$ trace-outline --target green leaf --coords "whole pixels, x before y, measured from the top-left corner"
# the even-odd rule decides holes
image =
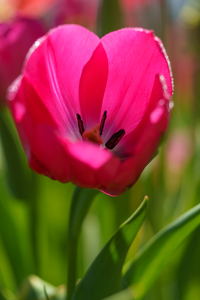
[[[25,279],[20,289],[19,294],[19,300],[46,300],[48,296],[49,299],[56,291],[56,287],[53,286],[35,275],[32,275]]]
[[[61,285],[57,287],[55,292],[53,296],[50,297],[50,300],[66,300],[66,287],[65,285]]]
[[[76,187],[73,196],[71,206],[69,223],[68,242],[68,267],[67,290],[67,300],[71,300],[76,284],[77,279],[76,275],[77,255],[78,243],[78,239],[83,221],[87,213],[92,202],[96,195],[100,191],[92,189],[87,189]]]
[[[120,7],[119,0],[102,0],[104,1],[100,1],[99,12],[98,11],[97,31],[98,35],[101,37],[108,33],[119,29],[122,28],[122,15]]]
[[[1,288],[0,293],[0,299],[3,300],[17,300],[16,296],[10,291],[8,290],[3,289],[3,291]]]
[[[112,295],[101,300],[134,300],[133,293],[130,291],[132,290],[126,289],[122,291],[121,291],[118,293]]]
[[[134,295],[134,299],[141,299],[145,295],[156,279],[167,262],[167,261],[178,247],[190,234],[196,228],[200,225],[200,204],[199,204],[184,214],[164,228],[147,243],[139,252],[131,263],[128,263],[129,266],[123,278],[127,285],[127,286],[131,285],[131,289]]]
[[[146,197],[141,205],[136,211],[126,222],[121,225],[117,231],[105,246],[95,260],[83,278],[78,285],[76,289],[72,298],[74,300],[89,300],[87,299],[97,300],[101,299],[119,291],[121,287],[122,268],[124,263],[127,252],[141,225],[146,215],[147,209],[148,198]]]
[[[4,156],[4,160],[6,167],[6,171],[8,179],[7,182],[9,185],[9,187],[15,197],[21,199],[25,199],[29,196],[31,188],[31,174],[26,161],[24,152],[17,136],[17,133],[10,116],[7,110],[0,110],[0,144],[2,148]]]
[[[28,231],[28,222],[26,212],[26,207],[24,203],[19,201],[16,199],[10,199],[7,194],[0,179],[0,231],[1,241],[3,244],[11,267],[17,283],[20,283],[27,274],[30,274],[31,270],[33,270],[32,259],[32,253]],[[14,286],[6,286],[12,290]],[[1,264],[0,268],[4,268]],[[0,274],[5,270],[1,270]]]
[[[14,291],[17,289],[17,285],[11,263],[6,250],[0,234],[0,284],[1,282],[0,295],[1,295],[2,291],[2,287],[5,289],[11,289],[9,290]],[[1,300],[1,296],[0,297]]]

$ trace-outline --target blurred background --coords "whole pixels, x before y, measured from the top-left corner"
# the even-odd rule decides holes
[[[75,23],[80,24],[101,35],[121,27],[142,27],[153,30],[163,41],[171,62],[175,85],[173,100],[175,104],[166,138],[160,148],[157,157],[148,165],[140,178],[133,188],[120,197],[112,198],[100,192],[96,198],[83,225],[80,242],[78,277],[83,275],[97,254],[122,222],[126,220],[138,207],[145,195],[149,196],[150,202],[148,215],[127,256],[127,261],[156,233],[166,225],[199,202],[200,184],[200,0],[66,0],[0,0],[0,169],[0,292],[2,299],[14,299],[21,283],[28,275],[35,274],[55,286],[65,283],[67,275],[67,234],[70,203],[74,188],[72,184],[62,184],[34,173],[27,167],[27,160],[20,143],[14,126],[6,106],[5,96],[8,85],[20,74],[25,54],[36,39],[55,26],[67,23]],[[144,299],[149,300],[200,300],[200,229],[197,229],[170,259],[157,281]]]

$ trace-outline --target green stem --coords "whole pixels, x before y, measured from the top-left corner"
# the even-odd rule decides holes
[[[67,300],[70,300],[73,294],[76,284],[77,277],[76,273],[77,267],[77,253],[78,239],[69,238],[69,245],[68,264],[68,271],[67,290]]]
[[[122,28],[122,15],[120,7],[119,0],[101,0],[99,4],[98,14],[97,21],[97,25],[96,32],[99,37],[101,37],[110,32]]]
[[[36,274],[39,275],[39,265],[38,246],[37,248],[38,242],[38,196],[38,187],[37,174],[36,174],[33,172],[31,172],[31,192],[29,195],[29,203],[30,223],[30,231],[32,244],[33,258],[34,265],[35,271]]]
[[[67,300],[71,299],[76,286],[77,274],[77,260],[78,244],[78,240],[82,224],[92,202],[98,191],[76,187],[73,195],[70,213],[69,223],[68,242],[68,268],[67,291]]]

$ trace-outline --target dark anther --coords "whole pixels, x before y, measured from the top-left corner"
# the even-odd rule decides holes
[[[118,144],[121,139],[125,134],[125,130],[123,129],[120,130],[112,135],[112,136],[105,145],[108,149],[112,149]]]
[[[78,113],[77,115],[77,119],[78,123],[79,131],[81,135],[81,137],[84,131],[83,120],[82,122],[81,117]]]
[[[105,122],[107,115],[107,111],[104,111],[104,114],[103,114],[100,126],[100,130],[99,128],[100,132],[100,135],[102,135],[103,130]]]

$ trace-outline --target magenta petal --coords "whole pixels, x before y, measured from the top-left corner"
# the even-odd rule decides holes
[[[34,132],[35,134],[31,149],[32,151],[29,161],[30,167],[39,173],[64,183],[70,181],[79,186],[87,188],[98,188],[102,186],[107,188],[113,184],[112,180],[115,178],[117,171],[120,165],[119,159],[115,158],[111,153],[106,150],[101,150],[97,145],[86,142],[71,143],[60,136],[58,132],[52,130],[52,128],[44,126],[38,126],[37,130]]]
[[[106,53],[101,43],[100,43],[94,52],[92,56],[88,62],[85,66],[83,70],[80,82],[80,92],[79,90],[80,97],[81,113],[81,117],[84,123],[85,130],[92,128],[95,124],[100,123],[100,117],[101,109],[105,88],[107,83],[108,71],[108,61]]]
[[[80,113],[79,94],[79,83],[83,68],[90,58],[97,45],[99,44],[99,38],[94,34],[81,26],[75,25],[67,25],[58,28],[52,31],[44,38],[36,42],[34,47],[30,52],[24,71],[24,76],[33,87],[51,116],[62,130],[65,130],[67,135],[72,139],[80,138],[77,123],[76,114]]]
[[[39,173],[47,176],[53,179],[59,180],[61,182],[68,182],[70,181],[68,156],[61,142],[57,131],[49,126],[43,125],[39,125],[35,128],[31,148],[31,155],[29,160],[29,164],[31,168],[32,168]]]
[[[115,153],[128,158],[127,158],[121,162],[121,168],[120,168],[116,178],[115,178],[113,187],[107,189],[102,190],[109,194],[117,196],[124,192],[125,190],[130,188],[137,180],[143,170],[153,157],[159,145],[161,139],[165,133],[168,123],[170,115],[169,103],[169,96],[167,92],[163,89],[164,87],[162,82],[159,76],[156,76],[154,86],[151,97],[151,104],[154,104],[149,106],[144,118],[137,128],[131,133],[123,138],[120,148]],[[126,153],[123,153],[123,149],[125,149]]]
[[[106,149],[101,149],[98,145],[88,142],[80,142],[74,144],[70,143],[66,143],[66,150],[70,158],[70,171],[71,181],[75,184],[82,187],[99,189],[101,187],[107,188],[113,185],[113,180],[118,172],[120,165],[120,160],[117,158],[110,152]]]
[[[61,182],[66,182],[70,181],[79,186],[87,188],[98,188],[101,186],[107,188],[113,185],[113,179],[115,178],[120,166],[120,160],[112,155],[113,154],[107,150],[100,149],[97,145],[89,142],[70,143],[65,137],[60,135],[59,131],[54,130],[49,126],[39,125],[34,132],[34,136],[31,149],[32,150],[31,157],[29,161],[30,166],[39,173],[60,181]]]
[[[10,107],[17,127],[22,144],[27,155],[30,159],[31,148],[34,131],[38,124],[43,124],[50,125],[53,129],[58,127],[54,120],[51,116],[47,108],[41,100],[34,88],[28,81],[25,77],[19,76],[13,83],[9,88],[8,98]]]
[[[168,109],[169,105],[169,94],[164,91],[164,87],[159,75],[156,75],[154,84],[149,103],[148,107],[145,114],[143,118],[136,128],[130,133],[125,135],[121,141],[114,150],[115,154],[122,157],[127,157],[134,156],[136,152],[144,153],[144,150],[146,148],[148,149],[149,147],[145,147],[145,140],[150,135],[152,130],[157,132],[156,122],[158,125],[162,117],[164,112],[166,111],[169,120],[170,112]],[[144,149],[140,147],[138,151],[139,144],[141,144],[141,140],[144,140]],[[165,131],[167,126],[167,123],[164,128],[160,128],[160,131]],[[152,141],[151,145],[157,143],[157,139]],[[158,139],[160,136],[160,132],[158,134]],[[153,147],[156,149],[156,146]]]
[[[105,132],[107,132],[107,137],[109,137],[115,132],[123,128],[127,134],[137,127],[146,112],[150,100],[151,92],[154,84],[155,74],[163,74],[166,79],[168,89],[170,96],[172,93],[172,81],[168,61],[163,49],[160,40],[154,36],[153,32],[141,29],[133,29],[123,29],[110,33],[103,37],[101,41],[107,54],[109,65],[109,75],[102,108],[102,112],[107,109],[108,113],[107,120],[105,124]]]

